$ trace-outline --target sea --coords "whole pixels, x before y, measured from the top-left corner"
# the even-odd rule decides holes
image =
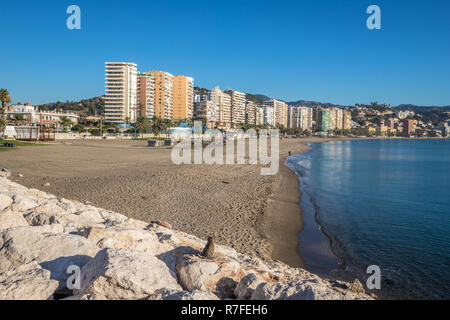
[[[376,266],[380,269],[381,285],[378,296],[397,299],[450,299],[450,140],[425,139],[382,139],[376,140],[359,140],[312,143],[310,151],[287,158],[286,164],[298,175],[302,194],[300,202],[305,229],[299,234],[298,250],[305,263],[305,269],[325,276],[335,274],[340,271],[354,272],[365,286],[367,278],[373,274],[366,269],[370,266]]]

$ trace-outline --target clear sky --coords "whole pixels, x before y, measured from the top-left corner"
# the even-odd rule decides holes
[[[125,1],[79,0],[36,1],[2,0],[0,8],[0,87],[9,89],[14,102],[30,102],[34,104],[88,98],[104,94],[104,61],[128,61],[137,63],[139,71],[161,70],[194,77],[196,85],[208,88],[218,85],[224,89],[234,89],[250,93],[259,93],[289,101],[301,99],[350,105],[375,101],[392,104],[409,103],[421,105],[450,105],[450,0],[408,1],[404,0],[372,1],[361,0],[255,1],[187,1],[129,0]],[[74,3],[81,8],[81,30],[67,30],[66,25],[66,8]],[[381,30],[368,30],[366,26],[366,8],[374,3],[381,8]]]

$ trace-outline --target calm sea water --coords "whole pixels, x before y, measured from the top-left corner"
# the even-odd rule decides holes
[[[300,177],[302,196],[301,202],[306,229],[300,234],[299,250],[306,262],[306,269],[325,273],[337,266],[330,249],[330,239],[333,253],[344,261],[346,266],[362,272],[370,265],[377,265],[381,268],[382,280],[382,290],[397,297],[408,298],[450,298],[450,140],[358,140],[321,143],[313,143],[311,151],[288,158],[287,163]],[[323,229],[319,232],[318,224]]]

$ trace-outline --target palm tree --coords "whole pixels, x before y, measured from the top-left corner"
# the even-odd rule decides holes
[[[64,116],[63,116],[60,121],[61,126],[66,130],[66,129],[72,125],[72,121],[68,118]]]
[[[162,124],[162,128],[164,132],[165,130],[166,134],[166,138],[167,137],[167,130],[172,127],[172,120],[168,119],[163,119]],[[169,133],[169,138],[170,136],[170,131]]]
[[[136,128],[139,133],[141,133],[142,137],[144,132],[148,131],[149,127],[149,123],[146,117],[144,116],[138,116],[136,123]]]
[[[158,138],[161,130],[162,128],[162,119],[156,116],[154,116],[152,117],[151,126],[152,130],[155,136]]]
[[[6,128],[6,121],[3,116],[0,116],[0,132],[2,135],[5,130]]]
[[[3,111],[5,109],[7,104],[11,102],[11,98],[9,93],[7,89],[2,88],[1,90],[0,88],[0,99],[2,106]]]

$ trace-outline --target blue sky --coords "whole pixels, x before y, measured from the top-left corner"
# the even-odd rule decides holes
[[[155,1],[101,1],[62,0],[56,1],[2,1],[0,8],[0,28],[2,36],[0,51],[0,87],[9,89],[14,102],[30,102],[36,104],[93,97],[104,94],[104,61],[129,61],[137,63],[140,71],[165,70],[173,74],[183,74],[193,76],[198,86],[209,88],[219,85],[224,89],[234,89],[251,93],[259,93],[289,101],[300,99],[351,105],[375,101],[392,104],[409,103],[421,105],[450,105],[450,1],[444,0],[417,1],[395,0],[384,1],[346,0],[282,1]],[[366,26],[366,9],[371,3],[381,7],[382,30],[368,30]],[[72,4],[80,5],[82,30],[71,30],[66,29],[66,8]]]

